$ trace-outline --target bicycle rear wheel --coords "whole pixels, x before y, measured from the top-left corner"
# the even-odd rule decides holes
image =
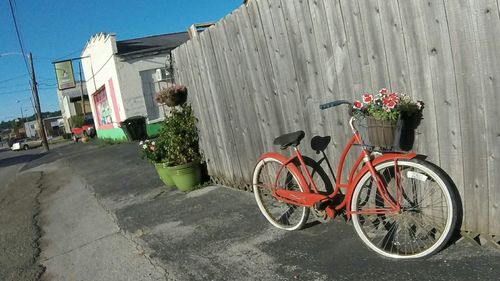
[[[387,188],[388,196],[392,202],[399,201],[401,208],[400,212],[394,213],[387,211],[389,207],[380,193],[370,173],[366,173],[357,184],[351,202],[352,219],[356,232],[364,243],[371,249],[384,256],[398,259],[421,258],[435,253],[444,247],[451,237],[456,227],[458,214],[458,207],[455,188],[440,168],[426,161],[413,159],[411,160],[397,160],[397,166],[394,160],[381,163],[375,166],[380,178]]]
[[[287,167],[283,167],[282,161],[273,157],[268,157],[259,161],[256,166],[253,173],[253,190],[256,201],[261,212],[272,225],[281,229],[288,230],[296,230],[301,228],[307,220],[309,213],[309,207],[297,206],[277,200],[272,194],[273,188],[284,188],[290,190],[303,191],[296,177]]]

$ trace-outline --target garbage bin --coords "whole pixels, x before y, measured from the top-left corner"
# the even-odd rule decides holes
[[[120,123],[121,127],[126,135],[128,140],[133,141],[141,140],[145,140],[147,137],[146,122],[146,118],[142,116],[134,116],[129,118],[128,118]]]

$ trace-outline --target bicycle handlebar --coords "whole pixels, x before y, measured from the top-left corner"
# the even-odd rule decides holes
[[[328,108],[337,106],[343,104],[347,104],[351,105],[352,103],[346,100],[337,100],[335,101],[323,104],[320,105],[320,109],[323,110]]]

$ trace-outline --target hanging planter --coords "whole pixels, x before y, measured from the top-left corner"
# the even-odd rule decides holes
[[[164,88],[158,93],[156,97],[156,101],[160,104],[165,105],[171,107],[178,106],[184,104],[187,100],[187,90],[186,86],[182,85],[174,84],[166,88]]]

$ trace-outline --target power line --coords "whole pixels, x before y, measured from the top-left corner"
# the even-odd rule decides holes
[[[20,76],[18,76],[4,80],[1,80],[0,83],[8,82],[11,81],[15,80],[28,76],[28,74],[24,74]]]
[[[63,60],[65,58],[69,57],[81,52],[81,50],[78,50],[74,51],[71,53],[61,57],[54,60],[52,61],[56,61]]]
[[[30,69],[27,61],[26,56],[22,42],[18,26],[14,11],[13,9],[12,0],[9,0],[9,4],[16,32],[17,37],[21,50],[27,71],[30,73]]]
[[[26,90],[17,90],[4,92],[0,92],[0,95],[7,95],[19,93],[25,92],[29,92],[32,90],[30,89]]]
[[[7,89],[18,88],[23,87],[27,84],[25,83],[21,83],[23,84],[16,84],[4,85],[0,85],[0,89]]]

